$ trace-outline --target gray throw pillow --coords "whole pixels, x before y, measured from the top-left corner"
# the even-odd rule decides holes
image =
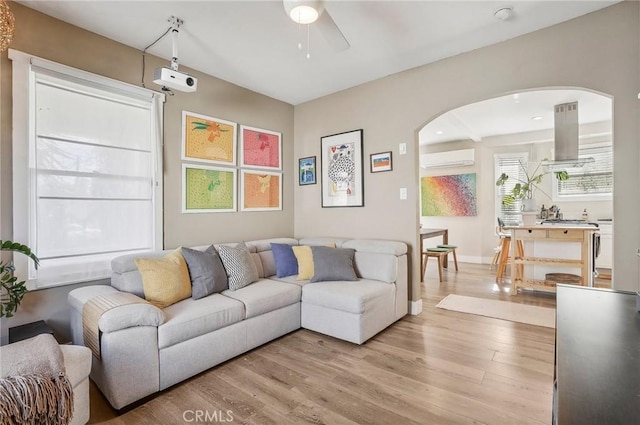
[[[233,247],[222,245],[219,246],[219,253],[228,277],[229,290],[236,290],[246,286],[258,280],[259,276],[258,271],[244,242]]]
[[[334,248],[319,246],[311,246],[313,258],[314,268],[314,275],[309,282],[332,281],[354,281],[359,280],[354,269],[354,260],[355,250],[348,248]]]
[[[213,245],[202,251],[182,247],[182,254],[186,261],[192,286],[192,299],[199,299],[207,296],[211,294],[220,292],[228,288],[228,279],[223,265],[219,255]]]

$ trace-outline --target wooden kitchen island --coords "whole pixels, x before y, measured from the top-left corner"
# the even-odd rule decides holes
[[[598,227],[578,225],[529,225],[527,226],[508,226],[504,229],[511,232],[511,294],[516,295],[519,287],[552,292],[556,291],[556,282],[538,278],[526,277],[528,266],[535,266],[558,267],[560,273],[563,267],[579,268],[582,286],[593,286],[593,268],[594,264],[593,247],[593,234],[599,231]],[[567,243],[579,244],[580,254],[577,260],[555,255],[531,255],[531,249],[525,249],[522,255],[516,248],[520,241],[525,244],[535,244],[536,242]]]

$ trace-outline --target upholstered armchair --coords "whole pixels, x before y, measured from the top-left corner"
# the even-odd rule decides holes
[[[75,425],[87,424],[90,416],[89,381],[92,358],[91,351],[86,347],[71,345],[59,345],[51,335],[43,334],[29,339],[0,347],[0,417],[3,423],[17,424],[26,423],[70,424]],[[32,422],[33,418],[38,418],[40,422]]]

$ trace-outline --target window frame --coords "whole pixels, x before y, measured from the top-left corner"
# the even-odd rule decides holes
[[[594,201],[613,201],[613,187],[611,192],[605,193],[587,193],[579,194],[563,195],[558,192],[558,181],[554,173],[552,173],[553,177],[552,184],[552,198],[553,202],[571,202]],[[582,145],[579,149],[579,157],[580,155],[580,150],[594,148],[610,147],[612,159],[611,162],[611,174],[613,179],[614,169],[613,144],[610,140],[609,142],[601,142]],[[584,156],[588,156],[588,154],[581,154]]]
[[[497,181],[502,172],[502,170],[499,165],[500,159],[507,158],[517,159],[522,162],[525,167],[527,166],[529,159],[529,152],[513,152],[509,153],[494,153],[494,177],[493,182]],[[498,186],[494,184],[495,196],[494,194],[495,201],[494,205],[495,217],[499,217],[503,219],[502,199],[501,188],[505,186]],[[520,213],[520,221],[523,219]],[[506,224],[514,224],[516,223],[510,222]]]
[[[75,83],[150,102],[151,126],[151,147],[153,158],[152,177],[153,181],[152,216],[153,224],[152,241],[153,249],[162,249],[163,243],[163,110],[164,94],[53,62],[9,48],[9,57],[12,61],[13,79],[12,89],[13,101],[13,151],[12,160],[13,182],[13,240],[27,244],[37,253],[37,248],[34,243],[37,232],[35,208],[36,188],[37,180],[35,150],[36,129],[35,120],[35,96],[36,72],[51,75]],[[28,290],[41,289],[109,278],[110,274],[105,271],[103,275],[88,278],[81,278],[43,284],[38,282],[38,275],[33,262],[24,256],[14,256],[15,272],[20,280],[25,280]]]

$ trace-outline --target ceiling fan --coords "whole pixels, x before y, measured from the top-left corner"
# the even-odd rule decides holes
[[[283,0],[284,8],[290,18],[295,22],[301,24],[309,24],[314,23],[319,30],[323,37],[334,51],[342,51],[348,49],[350,45],[337,25],[325,8],[323,0]]]

